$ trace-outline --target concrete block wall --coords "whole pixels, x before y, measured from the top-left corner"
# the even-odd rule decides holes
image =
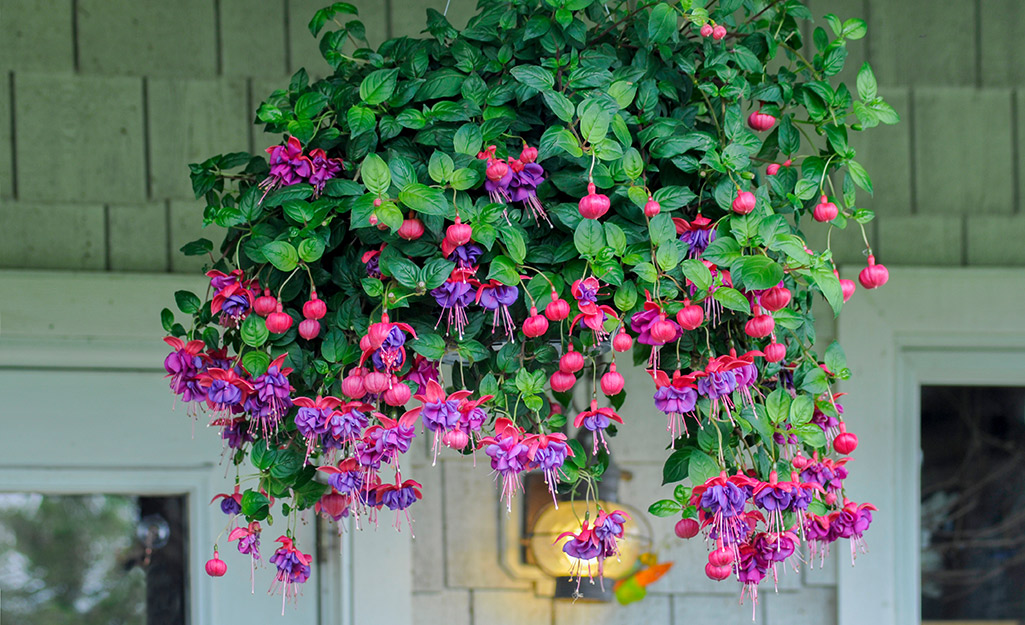
[[[200,228],[201,205],[192,197],[186,164],[220,152],[259,148],[274,140],[251,125],[256,104],[300,66],[319,76],[327,70],[306,27],[310,14],[329,0],[267,0],[256,5],[252,0],[184,0],[170,4],[147,0],[0,0],[0,268],[165,272],[193,272],[198,264],[176,252],[182,244],[203,235],[216,241],[220,234]],[[1017,61],[1024,45],[1016,35],[1025,24],[1025,9],[1018,0],[905,0],[809,0],[814,13],[866,18],[870,26],[868,38],[852,44],[849,66],[842,76],[850,82],[864,59],[873,64],[882,94],[900,112],[904,123],[854,137],[852,143],[875,181],[876,196],[863,202],[879,215],[868,229],[878,259],[890,265],[1025,265],[1025,218],[1022,214],[1024,129],[1018,118],[1025,102],[1025,68]],[[499,526],[505,515],[485,463],[473,470],[466,460],[441,460],[433,469],[424,451],[412,466],[427,495],[417,512],[414,570],[414,611],[419,623],[623,623],[750,622],[750,605],[737,607],[735,585],[711,583],[701,572],[704,545],[674,539],[671,521],[652,519],[660,555],[678,563],[643,602],[626,607],[560,603],[538,595],[534,583],[512,577],[498,566]],[[638,427],[625,427],[613,444],[624,467],[636,477],[622,489],[623,500],[641,509],[667,493],[657,487],[660,464],[644,451],[664,447],[664,427],[640,391],[623,411]],[[778,595],[766,583],[757,613],[759,623],[833,623],[837,563],[831,560],[824,569],[782,576]],[[443,9],[447,0],[351,0],[360,10],[371,43],[421,30],[425,8]],[[864,264],[864,247],[855,231],[832,236],[834,254],[840,263]],[[448,15],[457,26],[466,22],[476,0],[452,0]],[[828,344],[834,329],[823,309],[820,337]],[[640,372],[624,371],[633,387],[642,385]],[[825,244],[824,229],[811,229],[814,244]]]

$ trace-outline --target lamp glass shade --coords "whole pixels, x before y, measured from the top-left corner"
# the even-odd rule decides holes
[[[597,559],[582,561],[567,554],[562,550],[563,541],[556,545],[557,537],[564,532],[579,533],[586,512],[590,511],[589,519],[593,520],[596,515],[595,501],[588,506],[584,500],[571,501],[560,501],[557,509],[551,502],[540,512],[529,536],[529,544],[536,563],[544,572],[553,577],[567,577],[572,574],[577,563],[582,563],[580,570],[586,576],[589,567],[594,576],[598,573]],[[598,501],[598,505],[605,511],[622,510],[630,517],[624,525],[624,536],[619,542],[620,553],[618,557],[607,559],[604,564],[604,576],[610,579],[619,579],[631,571],[640,555],[650,548],[651,538],[650,528],[640,512],[633,508],[616,502]]]

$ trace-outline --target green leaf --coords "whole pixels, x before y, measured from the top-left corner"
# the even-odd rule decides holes
[[[444,357],[446,350],[446,346],[444,338],[435,333],[420,333],[417,339],[410,341],[410,347],[418,354],[430,360],[440,360]]]
[[[675,268],[679,263],[681,255],[679,247],[676,241],[669,241],[657,248],[656,255],[656,260],[660,269],[664,272],[668,272]]]
[[[827,445],[827,441],[823,430],[817,424],[809,423],[804,425],[798,426],[791,430],[798,438],[801,442],[817,449],[824,449]]]
[[[738,259],[730,265],[731,275],[735,281],[739,279],[742,286],[747,290],[765,290],[777,285],[782,279],[784,274],[783,269],[778,263],[765,256],[745,256]]]
[[[351,136],[355,137],[366,132],[373,130],[376,124],[376,119],[373,112],[366,108],[359,106],[353,106],[348,110],[346,118],[350,129]]]
[[[264,519],[268,516],[270,503],[267,496],[259,492],[251,490],[247,490],[242,493],[241,509],[241,513],[248,518],[259,521]],[[254,457],[255,455],[255,446],[254,448]],[[260,467],[264,469],[267,467]]]
[[[682,508],[680,504],[676,501],[667,499],[663,499],[651,504],[648,509],[648,512],[653,515],[659,517],[666,517],[673,516],[679,513]]]
[[[274,462],[276,454],[276,450],[269,448],[265,440],[259,440],[254,443],[250,452],[250,456],[253,466],[257,469],[262,471],[268,469]]]
[[[854,182],[861,188],[873,196],[873,187],[871,179],[862,165],[855,161],[848,161],[847,166],[848,170]]]
[[[839,375],[841,371],[847,368],[847,362],[845,352],[838,342],[835,339],[829,346],[826,351],[824,359],[825,366],[835,375]]]
[[[297,117],[301,120],[310,120],[324,109],[328,102],[328,98],[323,93],[317,92],[308,92],[299,97],[294,106],[294,111]]]
[[[255,348],[261,347],[266,342],[269,337],[269,332],[263,318],[255,314],[249,314],[240,326],[240,337],[245,344]]]
[[[683,506],[687,506],[693,490],[681,484],[674,489],[674,500]]]
[[[598,221],[590,219],[584,219],[578,224],[574,234],[574,244],[581,255],[593,257],[597,256],[605,246],[605,235],[602,225]]]
[[[303,261],[308,263],[317,261],[321,258],[325,250],[325,244],[318,238],[313,238],[303,239],[298,246],[298,255]]]
[[[636,83],[632,83],[624,80],[620,80],[613,83],[608,90],[609,95],[615,100],[620,109],[626,109],[632,103],[637,91],[637,87]]]
[[[198,296],[191,292],[183,290],[179,290],[174,293],[174,297],[179,310],[187,314],[196,314],[200,309],[202,304]]]
[[[721,470],[716,461],[704,452],[697,450],[692,450],[690,456],[688,464],[688,473],[692,484],[696,486],[705,483],[710,479],[718,476]]]
[[[605,222],[604,226],[605,234],[605,238],[609,246],[614,250],[617,255],[621,256],[626,252],[627,240],[625,233],[619,226],[611,222]]]
[[[591,98],[581,103],[579,107],[580,125],[580,132],[585,141],[591,144],[595,144],[606,137],[612,117],[612,112],[608,110],[607,105],[598,98]]]
[[[626,282],[614,292],[614,304],[619,310],[625,312],[633,309],[636,304],[638,297],[638,293],[636,287],[633,282]]]
[[[270,469],[271,476],[278,479],[284,480],[294,475],[302,468],[303,460],[303,456],[293,450],[279,450],[274,463]]]
[[[519,277],[519,273],[514,262],[508,256],[500,255],[491,260],[490,269],[486,279],[495,279],[506,285],[513,286],[518,285],[520,281]]]
[[[650,239],[654,245],[660,246],[666,243],[677,239],[676,229],[671,217],[668,213],[663,212],[651,219],[648,226]]]
[[[383,294],[384,290],[383,284],[381,280],[376,278],[366,277],[361,280],[361,285],[367,295],[373,298],[379,297]]]
[[[452,172],[449,183],[453,189],[461,191],[470,189],[477,185],[479,178],[477,172],[469,168],[462,168]]]
[[[709,269],[704,263],[697,259],[689,259],[680,264],[685,277],[696,287],[699,292],[705,292],[712,284],[712,277]]]
[[[509,255],[516,263],[522,264],[526,257],[526,246],[521,232],[515,228],[509,227],[499,229],[499,235],[504,244]]]
[[[285,272],[290,272],[298,266],[299,260],[298,252],[294,246],[288,242],[284,241],[273,241],[262,245],[261,252],[274,267],[279,270]]]
[[[838,315],[843,305],[843,298],[842,291],[839,280],[829,268],[822,267],[811,271],[812,277],[817,285],[832,308],[835,315]]]
[[[450,206],[442,190],[416,183],[405,186],[400,192],[398,198],[402,204],[423,214],[429,215],[448,216]]]
[[[871,67],[868,62],[864,62],[857,75],[856,84],[858,94],[860,99],[867,102],[873,100],[877,97],[877,82]]]
[[[789,421],[792,426],[796,426],[805,424],[811,421],[814,411],[814,402],[811,397],[805,394],[800,394],[792,401],[789,411]]]
[[[209,240],[201,237],[200,239],[190,242],[181,247],[180,250],[185,256],[196,256],[206,254],[212,251],[213,247],[213,243]]]
[[[477,124],[468,123],[460,127],[456,132],[453,138],[453,142],[454,148],[457,153],[466,154],[475,156],[480,150],[482,146],[483,140],[480,128]]]
[[[377,105],[382,103],[389,99],[395,91],[397,84],[398,69],[381,69],[371,73],[364,78],[360,85],[359,91],[360,99],[364,102],[370,105]]]
[[[163,308],[160,313],[161,317],[161,324],[163,329],[167,332],[171,332],[173,326],[175,322],[173,312],[167,308]]]
[[[435,151],[430,158],[428,165],[428,173],[432,180],[437,183],[442,184],[446,183],[453,174],[455,168],[453,160],[449,155],[439,151]]]
[[[715,241],[709,244],[701,258],[720,266],[729,266],[736,260],[742,256],[741,248],[739,244],[735,239],[725,236],[718,236]]]
[[[461,359],[468,360],[472,363],[482,362],[486,362],[492,353],[492,350],[486,347],[476,340],[466,340],[458,343],[457,347],[457,351]]]
[[[825,371],[816,366],[808,370],[801,383],[800,389],[816,396],[829,390],[828,380]]]
[[[554,87],[555,81],[554,75],[551,71],[538,66],[528,65],[522,65],[511,68],[510,72],[515,79],[520,83],[539,91],[544,91]]]
[[[776,424],[784,422],[788,418],[791,402],[791,396],[781,388],[777,388],[769,394],[765,401],[765,407],[769,418],[772,423]]]
[[[713,293],[713,298],[725,307],[738,312],[746,313],[750,313],[750,304],[747,298],[737,290],[726,287],[720,287]]]
[[[643,281],[654,284],[658,278],[658,274],[657,270],[651,262],[643,262],[633,266],[633,270]]]
[[[688,477],[689,465],[690,456],[695,449],[686,447],[673,452],[666,460],[663,467],[663,485],[682,481]]]
[[[323,357],[327,362],[334,363],[339,362],[342,358],[347,344],[347,340],[341,330],[337,328],[332,328],[323,338],[321,345],[321,353]]]
[[[857,40],[863,38],[867,33],[867,25],[864,20],[856,18],[852,18],[845,21],[840,34],[841,36],[851,40]]]
[[[644,164],[641,156],[638,150],[633,147],[629,147],[624,153],[622,164],[624,172],[631,180],[636,180],[641,177],[644,171]],[[631,187],[634,188],[641,188],[639,187]],[[643,187],[641,191],[643,194]]]
[[[382,254],[380,262],[382,270],[388,275],[393,276],[401,285],[411,289],[416,289],[419,277],[419,269],[415,263],[399,255],[388,255]]]
[[[430,290],[439,287],[447,280],[455,266],[454,262],[449,261],[439,258],[433,258],[426,263],[420,274],[420,279],[425,285],[425,289]]]
[[[565,96],[558,92],[545,90],[542,95],[548,107],[558,118],[567,123],[572,123],[575,112],[575,107],[571,101]]]
[[[386,162],[377,154],[371,153],[366,156],[360,168],[360,174],[369,191],[379,196],[386,195],[391,184],[391,172]]]
[[[263,351],[248,351],[241,357],[241,364],[250,375],[252,377],[258,377],[262,375],[266,372],[271,361],[270,355]]]
[[[677,29],[677,13],[671,6],[665,3],[660,3],[653,8],[649,17],[648,26],[648,39],[654,43],[666,43]]]

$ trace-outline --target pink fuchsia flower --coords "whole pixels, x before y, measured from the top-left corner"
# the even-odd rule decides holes
[[[811,460],[799,456],[794,458],[794,466],[800,470],[800,479],[804,482],[818,483],[825,490],[836,492],[842,488],[842,481],[849,475],[845,465],[849,458],[845,458],[835,461],[829,458],[820,459],[815,451]]]
[[[331,412],[327,419],[325,430],[321,434],[321,438],[326,449],[342,449],[346,444],[353,443],[361,437],[369,422],[369,417],[373,411],[373,406],[359,401],[350,401],[339,406]]]
[[[381,253],[386,246],[386,244],[382,244],[381,248],[377,250],[369,250],[362,255],[361,260],[364,263],[368,277],[379,279],[382,279],[384,276],[379,264],[380,256]]]
[[[219,323],[223,326],[229,328],[235,328],[251,311],[255,302],[256,295],[248,288],[248,284],[243,279],[243,274],[241,270],[237,269],[228,274],[215,270],[207,272],[207,276],[211,278],[211,286],[215,291],[211,304],[211,313],[216,314],[220,313]]]
[[[310,156],[312,167],[312,172],[309,177],[309,182],[314,188],[314,195],[317,196],[321,194],[327,181],[337,177],[344,167],[343,159],[333,158],[328,158],[324,150],[318,148],[311,151]]]
[[[842,538],[850,538],[851,552],[851,560],[853,566],[858,549],[864,554],[868,551],[862,534],[868,529],[873,519],[872,512],[878,509],[870,503],[857,504],[845,498],[843,509],[829,514],[829,539],[836,540]]]
[[[349,516],[351,502],[353,498],[349,495],[341,494],[333,488],[329,493],[325,493],[314,505],[315,512],[321,515],[325,518],[337,522],[343,518]]]
[[[234,418],[224,418],[214,419],[210,425],[223,428],[220,435],[230,449],[237,449],[246,443],[254,440],[250,431],[249,425],[244,417],[238,417]]]
[[[259,549],[261,529],[259,522],[253,521],[245,527],[240,526],[233,529],[229,534],[228,538],[229,542],[238,540],[237,548],[239,553],[250,556],[251,568],[251,592],[255,592],[255,566],[257,561],[261,558]]]
[[[458,335],[461,339],[468,320],[465,310],[468,305],[474,301],[475,290],[471,281],[476,268],[465,269],[457,267],[452,272],[449,279],[440,286],[430,291],[437,304],[442,310],[435,327],[436,329],[442,320],[447,317],[447,331],[450,332],[454,323]]]
[[[610,407],[598,408],[597,400],[592,399],[589,409],[579,413],[574,420],[574,427],[578,428],[583,427],[593,432],[593,454],[597,454],[599,442],[608,451],[607,444],[603,432],[610,426],[612,421],[622,424],[624,420]]]
[[[710,479],[693,489],[690,504],[698,507],[703,526],[711,526],[710,536],[721,540],[723,544],[734,550],[734,555],[740,557],[736,547],[750,532],[749,519],[744,516],[744,510],[755,481],[740,473],[728,478],[724,470],[720,475]]]
[[[558,508],[558,502],[555,496],[559,481],[559,472],[568,457],[574,457],[572,449],[567,443],[567,435],[560,433],[552,433],[550,434],[535,434],[525,437],[524,442],[528,447],[528,457],[536,468],[541,470],[553,499],[555,507]]]
[[[194,340],[187,343],[176,337],[165,337],[164,341],[174,350],[165,358],[164,365],[167,375],[171,379],[170,388],[177,395],[181,395],[184,401],[189,402],[204,400],[206,396],[206,392],[199,382],[199,376],[205,366],[205,356],[202,352],[205,346],[204,341]]]
[[[719,371],[728,371],[733,373],[737,389],[754,411],[755,405],[750,392],[758,380],[758,371],[753,359],[757,356],[764,356],[763,352],[756,350],[751,350],[740,356],[737,356],[735,349],[731,349],[729,354],[712,359],[706,368],[706,372]]]
[[[271,592],[275,592],[277,588],[281,588],[283,597],[282,608],[282,614],[284,614],[284,605],[286,600],[291,597],[295,597],[298,593],[297,584],[306,583],[311,573],[312,556],[301,552],[296,548],[292,539],[286,536],[280,536],[275,542],[282,544],[270,558],[270,562],[277,567],[274,584],[272,585]]]
[[[241,504],[242,496],[239,490],[239,485],[236,483],[233,493],[229,494],[225,493],[215,495],[210,502],[211,504],[221,498],[220,508],[226,514],[232,516],[237,515],[241,510]]]
[[[330,415],[336,408],[344,403],[340,398],[329,396],[318,396],[314,399],[306,397],[297,397],[293,401],[299,409],[295,417],[295,423],[297,432],[307,440],[307,459],[319,441],[321,435],[327,431]]]
[[[544,169],[535,162],[525,162],[520,160],[508,159],[512,176],[507,189],[511,200],[520,202],[530,210],[536,221],[543,220],[551,226],[545,210],[537,196],[536,190],[539,185],[544,182]]]
[[[282,354],[272,361],[266,372],[252,381],[254,391],[245,401],[244,408],[252,419],[250,427],[254,431],[259,424],[265,438],[273,433],[293,403],[291,397],[292,388],[287,378],[292,372],[292,368],[283,367],[283,362],[287,354]]]
[[[789,511],[793,508],[796,491],[800,489],[790,482],[779,482],[777,473],[774,469],[770,474],[769,482],[757,482],[752,491],[752,502],[759,508],[765,511],[768,516],[767,528],[771,532],[781,532],[787,529],[783,516],[784,512]]]
[[[484,447],[486,453],[491,459],[492,469],[502,478],[502,491],[501,498],[507,502],[507,509],[511,511],[511,500],[514,492],[522,488],[520,473],[530,468],[531,463],[529,448],[524,442],[524,433],[522,429],[516,426],[508,419],[501,418],[496,420],[495,427],[495,436],[482,438],[479,442],[479,447]]]
[[[679,238],[687,245],[687,258],[699,258],[708,246],[716,237],[715,222],[703,216],[699,213],[694,220],[689,222],[680,218],[672,218]]]
[[[271,190],[280,186],[288,186],[305,181],[313,174],[314,168],[312,161],[302,153],[302,145],[296,137],[290,137],[285,145],[270,146],[266,150],[269,156],[270,173],[258,186],[265,191],[260,202]]]
[[[610,306],[597,304],[597,298],[599,294],[600,286],[598,279],[592,276],[584,279],[575,281],[571,288],[571,292],[577,302],[580,313],[574,317],[570,325],[571,329],[578,326],[591,329],[594,333],[597,340],[603,340],[609,337],[609,333],[605,330],[604,325],[607,318],[611,317],[615,319],[619,318],[616,312]]]
[[[391,322],[387,313],[383,313],[380,322],[374,323],[369,326],[367,333],[360,341],[360,346],[363,352],[359,362],[361,368],[369,357],[376,369],[390,375],[399,369],[405,362],[405,350],[404,345],[406,338],[405,332],[411,334],[413,338],[417,338],[416,334],[412,327],[404,323]]]
[[[485,283],[480,283],[477,290],[475,301],[484,308],[493,312],[493,333],[501,323],[505,334],[510,341],[514,340],[516,325],[508,308],[517,301],[519,293],[517,286],[509,286],[493,279]]]
[[[431,380],[427,384],[425,393],[413,395],[415,399],[421,402],[421,406],[414,408],[409,412],[419,415],[425,429],[434,433],[433,452],[436,461],[441,439],[445,432],[455,429],[459,426],[462,416],[460,412],[460,404],[471,395],[471,391],[461,390],[448,395],[437,381]]]
[[[481,405],[493,399],[494,395],[485,395],[473,400],[468,398],[463,400],[459,405],[460,419],[457,428],[467,433],[468,435],[480,431],[483,425],[488,419],[488,414]]]
[[[682,335],[683,331],[677,323],[666,318],[659,303],[652,300],[650,293],[646,288],[645,293],[646,299],[642,310],[634,314],[630,320],[630,329],[637,337],[639,343],[651,346],[658,346],[677,341]],[[656,340],[651,333],[654,326],[659,321],[669,323],[675,332],[670,340]]]
[[[562,546],[562,551],[573,559],[570,578],[576,577],[578,581],[578,587],[583,574],[585,564],[588,578],[593,578],[594,574],[591,568],[592,561],[596,562],[598,576],[603,577],[604,550],[603,545],[594,535],[593,531],[589,526],[589,522],[585,519],[579,532],[564,532],[557,537],[554,544],[558,544],[562,540],[569,538]]]
[[[484,186],[489,196],[491,202],[504,204],[511,200],[508,188],[512,182],[514,174],[510,165],[503,160],[490,157],[485,172],[485,181]]]
[[[412,520],[409,514],[409,507],[418,500],[422,498],[422,485],[414,480],[408,479],[401,483],[380,485],[376,490],[378,501],[385,507],[396,512],[395,529],[399,530],[401,526],[401,515],[404,514],[412,534]]]
[[[435,361],[429,360],[421,355],[416,354],[410,370],[402,380],[412,382],[416,385],[415,393],[423,393],[428,382],[432,380],[437,381],[439,378],[439,363]]]
[[[243,378],[233,369],[226,369],[211,367],[199,376],[199,384],[206,390],[207,406],[215,412],[228,412],[233,406],[242,406],[245,400],[255,389],[249,381]]]
[[[399,420],[391,419],[380,414],[376,415],[379,424],[370,426],[364,433],[363,439],[355,444],[356,459],[359,465],[370,471],[375,471],[379,469],[382,463],[391,464],[398,470],[398,456],[405,453],[409,450],[412,440],[416,437],[415,426],[420,414],[418,410],[407,411]]]
[[[648,370],[653,378],[656,388],[654,399],[655,407],[668,416],[667,428],[673,440],[682,434],[687,435],[688,431],[684,415],[689,416],[699,422],[699,418],[695,410],[698,395],[696,389],[696,379],[704,376],[705,372],[697,372],[686,375],[681,375],[679,370],[674,371],[671,382],[666,373],[660,370]]]
[[[352,496],[363,488],[364,480],[364,474],[355,458],[346,458],[336,466],[328,465],[318,466],[317,470],[328,475],[327,480],[328,484],[339,493]]]

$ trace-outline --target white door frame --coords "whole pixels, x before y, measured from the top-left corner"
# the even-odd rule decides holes
[[[871,552],[858,558],[856,567],[840,564],[838,588],[839,625],[918,625],[920,621],[919,517],[920,443],[920,386],[924,384],[999,385],[1025,385],[1025,271],[1018,269],[987,269],[891,268],[889,284],[875,291],[858,290],[839,316],[838,337],[846,352],[853,378],[843,383],[845,415],[860,441],[846,486],[849,497],[858,501],[869,501],[880,507],[866,536]]]

